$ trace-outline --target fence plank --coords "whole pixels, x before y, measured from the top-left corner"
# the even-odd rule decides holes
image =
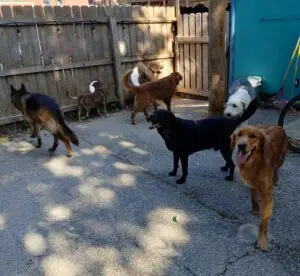
[[[39,64],[39,49],[35,46],[37,46],[37,37],[34,26],[24,26],[19,28],[18,29],[18,40],[20,47],[21,57],[23,66],[31,66]],[[15,21],[16,20],[24,21],[29,20],[33,21],[34,19],[33,8],[30,6],[21,7],[23,6],[14,6],[13,9]],[[38,63],[35,62],[38,61]]]
[[[165,49],[163,47],[163,39],[164,41],[163,34],[163,24],[152,24],[154,28],[153,31],[153,32],[156,37],[155,42],[155,52],[153,53],[160,53],[165,51]],[[158,19],[163,17],[164,13],[164,7],[155,7],[154,5],[153,10],[153,15],[155,19]]]
[[[168,53],[169,52],[168,43],[168,36],[169,34],[167,32],[168,24],[164,23],[164,25],[163,23],[161,28],[162,38],[162,47],[164,50],[164,51]],[[162,14],[162,16],[166,17],[167,15],[167,11],[168,13],[167,7],[163,7]]]
[[[36,64],[42,66],[43,68],[44,64],[44,59],[43,46],[46,45],[42,43],[42,39],[44,39],[45,33],[46,32],[44,27],[36,25],[35,28],[36,35],[37,41],[35,42],[38,46],[38,51],[35,56],[39,55],[36,59]],[[42,92],[48,95],[49,95],[48,87],[47,82],[46,75],[42,73],[36,73],[36,82],[37,90],[38,92]],[[36,21],[44,20],[44,10],[42,6],[34,6],[34,16]]]
[[[94,60],[96,56],[96,51],[93,34],[95,31],[94,27],[93,29],[93,24],[87,25],[89,24],[85,24],[84,26],[85,32],[84,32],[87,51],[88,56],[88,60]],[[97,8],[93,7],[82,6],[81,10],[82,14],[82,19],[85,20],[95,20],[97,17]],[[87,90],[88,92],[88,86],[92,79],[94,79],[96,75],[97,77],[98,71],[96,67],[91,67],[86,70],[83,71],[86,75],[84,81],[86,87],[84,91],[85,94]]]
[[[151,43],[151,39],[150,35],[151,29],[151,25],[149,24],[143,24],[144,40],[143,39],[144,47],[144,53],[142,54],[147,55],[152,54]],[[143,12],[145,17],[151,17],[152,15],[152,7],[147,7],[143,6],[142,8],[141,6],[142,12]]]
[[[144,38],[143,31],[143,24],[139,24],[135,26],[136,32],[136,55],[141,56],[143,53],[143,36]],[[142,12],[140,7],[134,7],[133,10],[132,15],[134,21],[135,17],[140,17],[142,16]]]
[[[116,21],[114,17],[110,17],[109,19],[109,23],[111,35],[112,47],[113,53],[114,67],[116,82],[117,91],[118,95],[122,108],[124,107],[124,95],[123,90],[124,92],[123,86],[121,82],[122,70],[121,65],[121,61],[118,46],[117,36]]]
[[[196,44],[196,60],[197,68],[196,66],[197,71],[196,84],[197,90],[201,90],[203,89],[202,78],[203,71],[202,70],[202,45],[200,44]],[[202,26],[201,17],[201,13],[197,13],[196,16],[196,25],[195,23],[196,29],[196,36],[199,37],[201,36],[201,24]]]
[[[129,44],[130,52],[130,56],[136,56],[137,52],[136,49],[137,48],[136,27],[134,24],[129,24],[128,26]],[[126,20],[127,18],[131,20],[134,18],[132,18],[133,8],[131,7],[125,7],[124,12],[125,10],[125,16]]]
[[[190,74],[191,88],[194,89],[196,88],[196,73],[197,75],[196,68],[196,48],[195,44],[190,44]],[[190,14],[189,17],[189,36],[191,37],[195,37],[196,33],[195,26],[195,14]]]
[[[107,100],[112,99],[116,100],[118,93],[118,87],[115,83],[119,81],[116,76],[115,69],[113,66],[109,65],[108,66],[104,66],[99,70],[103,79],[105,82],[107,89],[106,94],[107,92]],[[105,27],[103,30],[104,36],[110,38],[106,40],[105,39],[103,47],[104,56],[109,59],[113,60],[114,49],[112,49],[112,34],[109,25],[105,25]],[[104,7],[100,10],[107,20],[109,16],[114,15],[115,17],[122,18],[121,10],[117,7]],[[116,41],[118,41],[117,46],[119,53],[123,49],[120,45],[120,42],[123,42],[122,37],[122,31],[121,24],[119,30],[118,30],[116,25]]]
[[[120,56],[129,56],[131,53],[130,44],[130,40],[129,25],[127,24],[122,24],[122,40],[124,44],[122,51],[122,55]],[[127,15],[126,7],[122,7],[120,8],[121,18],[124,19],[125,19]]]
[[[184,82],[185,88],[189,88],[191,87],[190,78],[190,51],[189,46],[188,44],[184,44]],[[189,36],[189,15],[185,14],[183,16],[183,35],[185,36]]]
[[[9,51],[11,59],[11,64],[6,66],[8,67],[6,68],[11,68],[22,67],[22,61],[20,52],[17,34],[18,28],[6,28],[7,43],[9,46]],[[3,7],[2,8],[2,16],[3,20],[9,21],[13,21],[13,15],[11,7],[5,6]]]
[[[10,47],[13,47],[12,46],[8,44],[7,28],[3,27],[0,26],[0,38],[1,36],[0,43],[0,72],[1,72],[7,68],[11,68],[12,61],[10,53]],[[14,111],[11,104],[10,97],[10,91],[8,91],[7,82],[5,77],[1,77],[3,78],[0,78],[0,118],[5,118],[9,116],[14,113]],[[1,9],[0,18],[0,22],[5,20],[4,15],[6,12],[7,14],[6,10],[10,11],[10,7],[4,6],[2,6]]]
[[[9,103],[10,101],[9,95],[8,90],[7,92],[8,87],[6,87],[6,83],[4,78],[0,78],[0,118],[8,117],[11,111],[11,107]]]
[[[184,79],[184,46],[180,44],[179,45],[177,44],[179,46],[177,46],[179,53],[178,63],[177,66],[180,73],[181,73]],[[177,24],[178,22],[178,34],[179,36],[183,36],[183,17],[182,15],[178,15]],[[184,80],[178,85],[180,86],[184,86]]]
[[[172,23],[168,23],[166,27],[167,31],[166,30],[167,42],[166,48],[168,53],[172,53],[173,51],[174,35],[172,31]],[[175,8],[173,7],[166,7],[167,13],[167,17],[174,18],[175,16]],[[173,68],[172,69],[173,71]]]
[[[208,91],[208,44],[203,44],[202,47],[202,53],[203,71],[203,89],[204,91]],[[203,13],[202,16],[202,36],[207,37],[208,35],[208,13]]]
[[[7,32],[8,28],[0,26],[0,38],[1,36],[0,43],[0,50],[1,48],[0,55],[0,62],[2,65],[1,70],[8,68],[12,68],[12,61],[10,53],[10,48],[13,46],[8,44],[8,37]],[[11,8],[6,6],[2,6],[1,9],[0,19],[0,23],[1,22],[5,21],[4,15],[2,16],[1,14],[3,14],[10,12]]]

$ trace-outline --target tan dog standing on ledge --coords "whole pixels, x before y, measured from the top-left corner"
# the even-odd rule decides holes
[[[155,100],[161,100],[166,104],[168,111],[172,112],[171,111],[171,100],[174,95],[176,91],[177,86],[182,79],[182,77],[179,72],[175,72],[163,78],[145,83],[137,87],[131,84],[130,78],[130,74],[128,72],[123,78],[123,83],[125,88],[131,91],[135,94],[135,102],[134,109],[131,115],[132,124],[135,125],[135,116],[137,112],[145,111],[143,112],[147,119],[148,115],[147,108],[150,103],[153,103],[155,109],[157,109],[156,105]]]
[[[241,179],[246,185],[250,187],[250,193],[252,205],[252,213],[257,215],[260,211],[260,219],[258,243],[258,247],[262,250],[267,250],[268,246],[268,238],[267,236],[269,220],[272,214],[273,198],[273,186],[277,184],[278,176],[278,170],[284,162],[288,149],[288,138],[283,128],[278,126],[268,127],[259,126],[259,127],[248,126],[241,128],[231,135],[233,148],[237,147],[237,153],[236,162],[239,169]],[[258,195],[260,196],[261,204],[259,204]]]

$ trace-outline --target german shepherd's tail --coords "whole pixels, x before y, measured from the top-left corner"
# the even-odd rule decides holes
[[[126,91],[130,91],[132,93],[137,94],[139,91],[138,87],[134,86],[131,82],[130,78],[132,73],[132,70],[128,70],[124,76],[123,75],[122,81],[124,86],[126,90]]]
[[[63,118],[62,114],[58,114],[58,121],[62,129],[63,134],[76,146],[79,146],[79,141],[76,135],[66,124]]]

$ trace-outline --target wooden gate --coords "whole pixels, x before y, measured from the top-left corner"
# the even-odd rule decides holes
[[[208,33],[208,12],[203,13],[198,13],[179,15],[177,17],[177,36],[175,41],[176,61],[176,70],[182,74],[184,80],[183,80],[178,88],[178,92],[207,97],[208,95],[208,44],[209,40]]]

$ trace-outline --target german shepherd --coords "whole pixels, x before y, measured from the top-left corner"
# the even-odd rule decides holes
[[[82,109],[86,109],[86,117],[89,121],[89,116],[91,108],[96,108],[98,115],[101,116],[100,107],[102,104],[104,111],[105,118],[107,116],[106,101],[106,95],[104,89],[104,82],[102,81],[97,80],[93,80],[90,85],[90,91],[92,87],[93,88],[93,92],[86,94],[80,95],[76,97],[72,96],[70,96],[68,90],[66,93],[68,98],[72,100],[77,100],[78,108],[78,121],[81,122],[81,117]]]
[[[11,100],[13,104],[23,115],[28,122],[29,122],[32,133],[37,139],[38,143],[36,147],[39,148],[42,146],[42,142],[40,134],[40,125],[41,125],[50,132],[51,132],[54,137],[54,141],[53,146],[49,148],[49,152],[53,153],[57,148],[59,139],[65,144],[67,151],[67,157],[71,157],[73,153],[70,143],[71,141],[75,146],[79,146],[79,141],[76,135],[66,124],[64,120],[63,115],[58,105],[55,100],[48,96],[42,94],[36,93],[31,93],[27,91],[23,83],[22,84],[20,90],[15,89],[13,85],[10,86],[11,90]]]

